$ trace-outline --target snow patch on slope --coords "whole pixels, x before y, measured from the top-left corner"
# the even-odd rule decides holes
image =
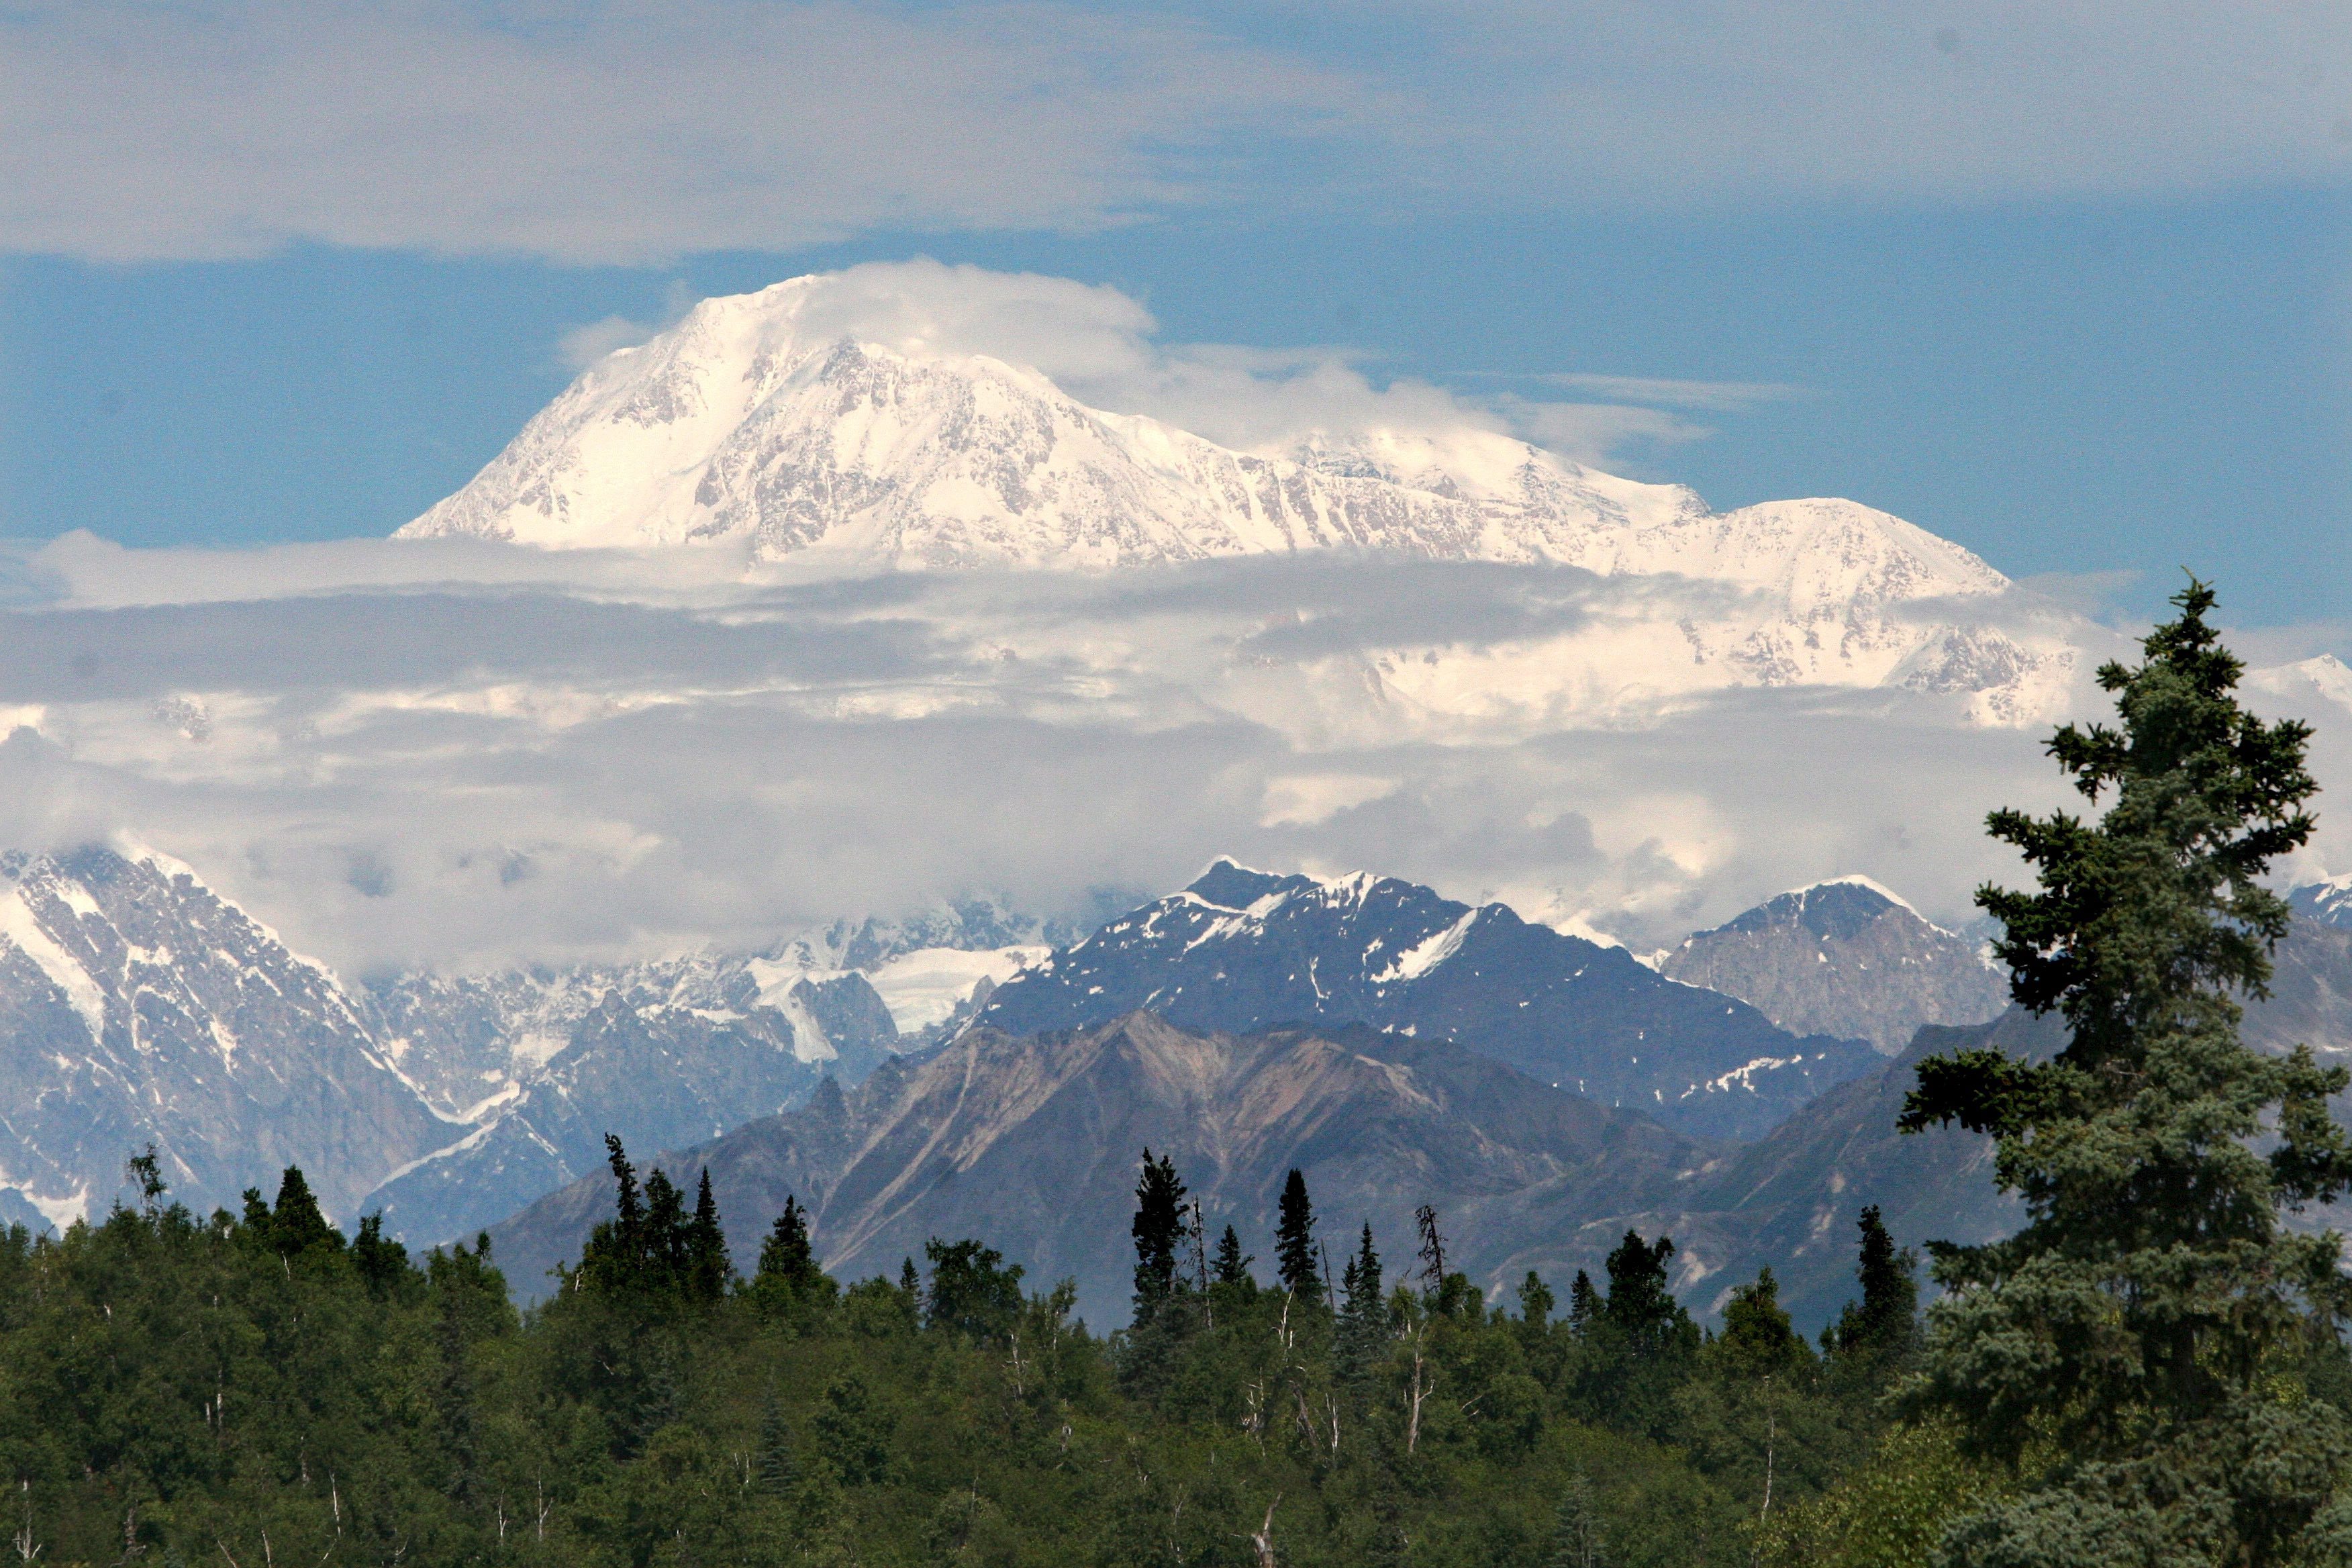
[[[103,1039],[105,1006],[103,988],[80,963],[63,950],[42,926],[27,900],[26,889],[17,887],[0,899],[0,936],[20,949],[62,993],[87,1029],[93,1048]],[[73,885],[59,879],[57,885],[60,893]]]

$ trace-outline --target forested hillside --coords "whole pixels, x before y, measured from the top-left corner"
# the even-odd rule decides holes
[[[1913,1326],[1908,1264],[1879,1246],[1861,1305],[1817,1347],[1791,1335],[1765,1278],[1743,1291],[1719,1335],[1701,1332],[1665,1291],[1672,1244],[1628,1237],[1601,1281],[1526,1279],[1515,1300],[1491,1308],[1441,1258],[1443,1216],[1423,1238],[1319,1236],[1302,1184],[1263,1264],[1229,1233],[1199,1245],[1179,1172],[1146,1163],[1137,1211],[1099,1216],[1135,1238],[1137,1328],[1105,1341],[1071,1318],[1068,1300],[973,1238],[935,1242],[898,1278],[839,1284],[815,1269],[795,1205],[739,1278],[715,1223],[658,1173],[625,1183],[626,1200],[555,1300],[519,1319],[490,1258],[467,1247],[413,1260],[370,1225],[347,1246],[291,1172],[275,1202],[205,1219],[162,1204],[37,1242],[18,1230],[0,1248],[0,1463],[16,1484],[5,1523],[41,1563],[1749,1563],[1832,1479],[1867,1460],[1882,1432],[1874,1402],[1906,1354]]]

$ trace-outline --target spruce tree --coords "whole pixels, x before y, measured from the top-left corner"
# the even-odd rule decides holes
[[[688,1228],[687,1283],[690,1294],[701,1300],[717,1300],[724,1295],[733,1276],[733,1268],[713,1194],[709,1173],[707,1167],[700,1174],[693,1218]]]
[[[1168,1155],[1154,1156],[1146,1146],[1136,1192],[1137,1208],[1130,1226],[1136,1258],[1133,1278],[1133,1322],[1139,1329],[1151,1323],[1162,1306],[1181,1288],[1178,1272],[1179,1258],[1189,1230],[1185,1204],[1186,1188]]]
[[[269,1218],[269,1244],[282,1255],[291,1256],[316,1248],[339,1252],[344,1245],[341,1234],[327,1222],[299,1167],[289,1165],[284,1169],[277,1199]]]
[[[1597,1320],[1601,1310],[1600,1297],[1587,1271],[1580,1268],[1571,1282],[1568,1320],[1571,1333],[1580,1340],[1585,1338]]]
[[[1590,1478],[1580,1469],[1574,1474],[1558,1509],[1555,1521],[1553,1546],[1544,1568],[1605,1568],[1601,1523]]]
[[[1863,1290],[1861,1301],[1846,1303],[1828,1340],[1842,1354],[1886,1354],[1899,1352],[1910,1345],[1915,1336],[1917,1290],[1911,1252],[1896,1249],[1875,1205],[1864,1208],[1858,1220],[1861,1236],[1857,1277]]]
[[[772,1386],[764,1403],[760,1424],[756,1457],[756,1474],[760,1489],[771,1497],[781,1498],[789,1495],[799,1478],[799,1467],[792,1441],[789,1423]]]
[[[618,1135],[607,1133],[604,1141],[615,1185],[615,1214],[614,1219],[597,1224],[583,1246],[576,1279],[589,1287],[610,1294],[634,1291],[646,1285],[645,1263],[645,1225],[643,1205],[635,1173]]]
[[[688,1227],[682,1193],[660,1167],[654,1168],[645,1180],[645,1215],[641,1276],[648,1288],[670,1293],[685,1286],[689,1273]]]
[[[1323,1282],[1318,1273],[1313,1209],[1302,1173],[1294,1167],[1289,1172],[1278,1203],[1276,1238],[1277,1274],[1280,1284],[1300,1301],[1314,1302],[1323,1300]]]
[[[1370,1223],[1363,1226],[1358,1254],[1349,1259],[1343,1273],[1344,1297],[1336,1338],[1339,1369],[1343,1378],[1359,1379],[1369,1371],[1387,1336],[1387,1311],[1383,1292],[1382,1263],[1375,1248]]]
[[[800,1208],[794,1196],[788,1194],[786,1203],[761,1247],[754,1280],[754,1289],[800,1294],[818,1286],[825,1277],[815,1258],[805,1211]]]
[[[1236,1286],[1250,1282],[1249,1265],[1255,1261],[1254,1256],[1244,1254],[1235,1228],[1228,1223],[1220,1237],[1213,1263],[1214,1278],[1219,1285]]]
[[[1696,1335],[1687,1313],[1673,1297],[1668,1281],[1668,1261],[1675,1251],[1672,1240],[1663,1237],[1654,1244],[1647,1243],[1631,1229],[1605,1261],[1610,1285],[1606,1299],[1599,1304],[1598,1314],[1618,1346],[1638,1356],[1656,1356]]]
[[[2005,1241],[1932,1248],[1946,1297],[1932,1309],[1911,1408],[1951,1416],[1969,1452],[2022,1466],[2019,1489],[1947,1531],[1940,1560],[1950,1564],[2339,1561],[2352,1556],[2352,1500],[2335,1503],[2333,1477],[2352,1457],[2346,1416],[2294,1383],[2298,1345],[2336,1346],[2349,1301],[2336,1235],[2288,1235],[2279,1211],[2334,1197],[2352,1173],[2352,1152],[2326,1107],[2348,1075],[2317,1066],[2307,1049],[2265,1058],[2241,1042],[2242,997],[2262,997],[2290,911],[2258,879],[2310,835],[2305,725],[2249,715],[2233,695],[2242,668],[2206,622],[2213,595],[2194,581],[2174,602],[2181,614],[2144,639],[2142,662],[2099,670],[2119,721],[2056,731],[2048,751],[2103,817],[1994,812],[1989,827],[2035,868],[2038,892],[1982,889],[1978,900],[2005,929],[1997,947],[2021,1006],[2064,1016],[2070,1044],[2042,1065],[1979,1048],[1923,1062],[1901,1121],[1906,1131],[1950,1121],[1995,1136],[1998,1181],[2025,1200],[2027,1225]]]

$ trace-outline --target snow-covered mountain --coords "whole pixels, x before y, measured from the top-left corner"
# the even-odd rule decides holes
[[[200,1212],[236,1203],[246,1186],[273,1187],[285,1164],[301,1164],[328,1211],[344,1218],[387,1171],[462,1133],[405,1080],[340,983],[179,864],[157,853],[91,847],[58,858],[0,859],[0,1189],[17,1195],[0,1223],[33,1209],[49,1225],[102,1213],[121,1192],[125,1161],[152,1141],[176,1198]]]
[[[700,303],[673,330],[593,365],[468,484],[399,531],[401,537],[468,535],[562,548],[739,542],[762,558],[801,557],[861,571],[993,565],[1111,568],[1256,554],[1331,552],[1472,562],[1559,563],[1611,577],[1656,577],[1707,586],[1699,614],[1683,598],[1654,607],[1655,637],[1610,653],[1706,668],[1710,684],[1883,684],[1982,694],[1983,717],[2006,720],[2043,708],[2073,666],[2068,649],[1917,609],[2000,593],[2007,580],[1968,551],[1885,513],[1843,500],[1781,500],[1717,515],[1689,489],[1616,479],[1488,428],[1306,437],[1279,451],[1235,451],[1148,416],[1088,408],[1036,371],[984,355],[842,335],[816,276]]]
[[[783,940],[763,953],[456,976],[414,974],[351,988],[165,855],[91,847],[56,858],[0,857],[0,1225],[62,1226],[103,1211],[121,1193],[125,1160],[153,1142],[175,1198],[200,1211],[236,1205],[244,1187],[271,1189],[284,1165],[299,1163],[338,1220],[382,1207],[394,1232],[427,1246],[488,1224],[595,1163],[605,1131],[650,1145],[699,1139],[798,1101],[828,1074],[854,1082],[895,1050],[935,1037],[1065,931],[972,901],[898,921],[844,921]]]
[[[1794,1032],[1868,1039],[1888,1056],[1904,1051],[1921,1025],[1969,1025],[1991,1020],[2009,1005],[2005,977],[1987,963],[1977,942],[1929,922],[1902,900],[1864,877],[1842,877],[1780,895],[1714,929],[1696,933],[1658,959],[1660,973],[1741,998]]]
[[[656,1146],[697,1142],[800,1102],[830,1073],[856,1082],[889,1053],[897,1033],[880,999],[857,972],[794,978],[772,1005],[746,968],[735,967],[734,984],[713,992],[606,989],[583,1016],[567,1022],[559,1049],[509,1079],[514,1094],[467,1134],[391,1173],[360,1205],[383,1215],[386,1232],[414,1245],[430,1245],[472,1234],[602,1163],[605,1133]],[[525,1052],[516,1052],[512,1068],[523,1069]],[[582,993],[568,989],[560,993],[566,1004]]]
[[[2289,902],[2298,917],[2325,924],[2352,929],[2352,876],[2342,876],[2296,888],[2289,893]]]
[[[1754,1138],[1832,1085],[1877,1067],[1876,1054],[1861,1041],[1791,1035],[1743,1001],[1659,976],[1625,952],[1527,922],[1501,903],[1473,908],[1412,883],[1362,873],[1337,879],[1270,875],[1221,860],[1184,890],[1135,910],[1002,984],[978,1011],[975,1025],[1017,1034],[1091,1026],[1146,1008],[1186,1027],[1248,1031],[1295,1021],[1359,1022],[1423,1038],[1457,1042],[1511,1064],[1541,1082],[1614,1106],[1639,1110],[1687,1135]]]

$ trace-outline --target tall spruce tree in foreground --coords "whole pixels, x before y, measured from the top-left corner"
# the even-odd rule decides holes
[[[2333,1197],[2352,1173],[2352,1152],[2325,1104],[2347,1074],[2317,1067],[2307,1050],[2267,1058],[2241,1043],[2241,996],[2263,996],[2289,910],[2256,879],[2311,833],[2305,726],[2250,716],[2233,697],[2241,668],[2205,621],[2214,595],[2194,581],[2174,602],[2181,615],[2146,638],[2144,663],[2102,668],[2119,723],[2059,729],[2048,750],[2104,817],[1993,813],[1990,830],[2037,868],[2038,893],[1981,889],[1978,901],[2006,927],[1998,947],[2021,1005],[2064,1015],[2072,1042],[2054,1060],[2034,1066],[1982,1048],[1924,1061],[1901,1121],[1906,1131],[1950,1121],[1996,1136],[1998,1180],[2026,1201],[2029,1223],[2011,1238],[1980,1247],[1937,1246],[1934,1274],[1950,1293],[1932,1310],[1911,1407],[1953,1417],[1969,1451],[2021,1467],[2017,1491],[1948,1530],[1938,1557],[1946,1564],[2263,1564],[2352,1558],[2352,1497],[2336,1500],[2334,1477],[2352,1458],[2346,1415],[2305,1394],[2295,1375],[2298,1352],[2336,1343],[2352,1297],[2337,1270],[2338,1237],[2286,1234],[2279,1211]]]
[[[1132,1318],[1138,1329],[1149,1324],[1180,1288],[1179,1255],[1190,1232],[1184,1199],[1187,1190],[1168,1155],[1156,1157],[1145,1147],[1136,1192],[1137,1208],[1130,1228],[1136,1254]]]
[[[1290,1169],[1277,1204],[1276,1261],[1280,1284],[1301,1301],[1319,1301],[1324,1295],[1315,1237],[1315,1216],[1302,1172],[1296,1168]]]

